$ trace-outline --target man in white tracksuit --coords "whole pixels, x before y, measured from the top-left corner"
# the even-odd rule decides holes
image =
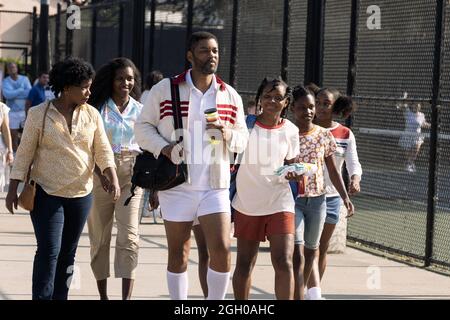
[[[171,299],[187,299],[188,287],[187,265],[190,243],[190,235],[193,222],[197,217],[204,232],[210,256],[210,262],[207,274],[208,299],[224,299],[228,286],[230,274],[230,206],[229,195],[230,173],[230,153],[242,153],[247,145],[248,135],[241,97],[232,87],[226,84],[215,74],[219,59],[218,41],[214,35],[206,32],[195,32],[191,37],[188,47],[187,57],[193,68],[176,77],[175,81],[179,86],[182,121],[183,125],[183,142],[176,144],[172,107],[170,80],[164,79],[152,88],[146,100],[140,117],[135,126],[136,139],[141,148],[153,153],[155,157],[166,156],[175,163],[183,161],[187,164],[188,176],[186,182],[169,190],[159,192],[159,200],[167,234],[169,256],[167,271],[167,281]],[[220,121],[214,124],[206,124],[204,111],[216,107]],[[215,143],[211,143],[210,135],[214,135]]]

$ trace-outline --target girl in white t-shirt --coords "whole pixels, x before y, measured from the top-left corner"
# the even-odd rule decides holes
[[[255,264],[259,246],[261,241],[269,240],[273,266],[275,270],[275,294],[277,299],[293,299],[294,279],[292,265],[294,242],[294,211],[295,203],[290,188],[288,179],[293,180],[300,179],[300,175],[290,174],[285,178],[276,176],[274,171],[282,165],[295,162],[299,151],[298,128],[288,120],[283,118],[290,103],[290,91],[288,85],[280,79],[269,79],[265,78],[262,82],[258,90],[256,102],[263,111],[257,116],[255,125],[251,130],[247,148],[244,153],[236,179],[236,186],[237,192],[232,202],[234,210],[235,237],[237,238],[237,260],[233,278],[233,286],[235,299],[248,299],[251,282],[251,274]]]
[[[6,104],[0,102],[0,122],[1,128],[0,151],[0,191],[5,191],[6,183],[9,179],[9,169],[14,159],[12,148],[12,143],[9,125],[9,117],[8,115],[9,109]]]

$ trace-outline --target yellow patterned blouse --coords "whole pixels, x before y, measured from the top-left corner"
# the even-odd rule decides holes
[[[29,110],[21,140],[16,156],[10,178],[22,181],[26,179],[29,166],[33,161],[33,167],[31,171],[31,178],[35,181],[50,195],[71,198],[87,196],[93,189],[93,175],[95,163],[103,171],[109,167],[116,168],[112,150],[103,126],[103,122],[99,113],[95,108],[87,104],[81,105],[75,109],[73,114],[71,134],[64,117],[51,103],[46,116],[45,127],[41,143],[38,148],[39,133],[42,127],[43,119],[47,101]]]

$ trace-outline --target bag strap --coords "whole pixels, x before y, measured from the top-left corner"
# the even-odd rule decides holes
[[[183,137],[181,134],[181,130],[177,130],[179,129],[183,129],[182,117],[181,110],[180,96],[179,89],[179,85],[175,83],[175,78],[170,78],[171,89],[172,109],[174,122],[174,126],[177,137],[177,143],[183,141]]]
[[[177,130],[183,128],[182,120],[181,107],[180,99],[179,86],[176,82],[173,76],[170,80],[171,94],[172,106],[172,110],[175,130],[177,142],[178,143],[183,141],[183,137],[181,134],[182,130]],[[135,190],[138,185],[132,184],[130,191],[131,195],[128,197],[124,203],[124,206],[128,206],[128,205],[131,200],[135,195]]]
[[[31,169],[33,164],[37,157],[36,155],[37,151],[38,153],[39,147],[42,143],[42,140],[44,132],[45,127],[46,117],[51,102],[49,101],[48,101],[44,112],[41,130],[40,129],[38,141],[35,153],[33,159],[33,160],[29,167],[27,175],[26,182],[28,182],[30,181]]]
[[[42,139],[45,128],[46,118],[46,116],[48,112],[51,101],[48,101],[47,105],[44,112],[42,127],[41,128],[39,137],[38,146],[42,143]]]

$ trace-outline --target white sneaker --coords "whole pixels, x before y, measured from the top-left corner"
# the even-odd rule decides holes
[[[310,298],[308,294],[308,289],[309,288],[305,287],[304,292],[304,299],[306,300],[310,300]]]
[[[152,215],[150,210],[147,209],[149,208],[146,208],[143,213],[142,216],[145,217],[151,217],[151,215]]]

